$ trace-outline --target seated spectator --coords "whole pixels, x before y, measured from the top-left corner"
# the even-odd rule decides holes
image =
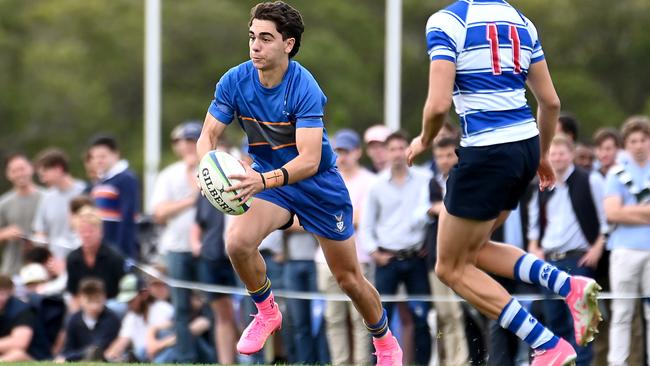
[[[0,275],[0,362],[6,362],[27,361],[35,359],[45,359],[47,355],[36,354],[32,346],[33,331],[36,321],[35,315],[29,305],[20,300],[13,295],[14,285],[10,278],[5,275]]]
[[[123,320],[118,338],[112,343],[104,354],[105,358],[109,361],[135,360],[143,362],[166,363],[174,362],[175,353],[173,347],[176,343],[176,337],[171,330],[173,325],[173,306],[168,302],[154,299],[146,288],[144,282],[134,274],[128,274],[121,279],[119,286],[119,293],[117,300],[128,304],[129,310]]]
[[[98,277],[104,282],[108,299],[116,298],[118,291],[118,283],[125,272],[124,267],[124,259],[111,247],[103,243],[102,221],[95,208],[84,205],[73,218],[73,223],[75,230],[81,241],[81,247],[71,252],[67,259],[68,279],[67,290],[73,297],[70,304],[71,312],[76,312],[79,308],[77,296],[80,282],[84,277]]]
[[[48,248],[37,246],[26,252],[24,260],[25,265],[32,264],[38,264],[44,266],[48,275],[48,279],[37,286],[35,290],[39,294],[48,296],[51,295],[61,295],[64,293],[66,286],[68,277],[64,262],[55,260],[52,254]]]
[[[79,302],[81,310],[73,315],[67,323],[65,343],[61,354],[56,361],[77,361],[81,360],[92,361],[100,361],[104,350],[116,339],[120,329],[120,320],[116,314],[106,307],[106,292],[104,284],[100,279],[92,278],[85,278],[79,284]]]
[[[63,333],[62,333],[64,321],[67,311],[65,303],[61,295],[43,295],[38,292],[39,288],[50,279],[46,269],[43,265],[36,263],[32,263],[26,265],[21,268],[19,276],[20,281],[23,287],[23,293],[17,296],[30,306],[35,316],[35,323],[33,329],[33,334],[30,348],[36,352],[44,358],[49,358],[61,349],[63,338]]]

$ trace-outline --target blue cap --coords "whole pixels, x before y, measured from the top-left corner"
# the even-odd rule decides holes
[[[349,129],[342,129],[337,132],[334,136],[333,141],[333,145],[334,149],[351,150],[357,149],[361,147],[361,142],[359,134],[353,130]]]
[[[177,140],[184,139],[197,141],[200,136],[202,128],[202,124],[196,121],[192,121],[188,122],[185,122],[177,126],[172,130],[171,137],[172,140]]]

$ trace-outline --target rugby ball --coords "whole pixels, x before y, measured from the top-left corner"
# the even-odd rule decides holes
[[[203,193],[210,203],[221,212],[231,215],[241,215],[249,209],[252,202],[252,198],[242,205],[240,205],[240,200],[234,201],[232,198],[236,195],[236,191],[226,192],[225,189],[237,183],[237,180],[229,180],[227,177],[233,174],[244,174],[245,170],[241,162],[231,155],[225,152],[213,150],[207,153],[201,160],[199,166],[199,180]]]

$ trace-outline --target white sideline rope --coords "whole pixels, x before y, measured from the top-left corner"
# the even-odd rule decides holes
[[[190,281],[179,280],[161,274],[160,272],[150,265],[126,259],[127,264],[156,279],[171,287],[215,293],[234,295],[248,295],[248,292],[240,287],[225,286],[208,284]],[[313,300],[340,301],[351,301],[347,295],[343,294],[328,294],[316,292],[305,292],[275,289],[273,291],[275,297],[290,299]],[[459,296],[419,295],[381,295],[381,301],[390,303],[399,302],[419,301],[426,302],[467,302]],[[599,294],[598,298],[602,300],[609,299],[650,299],[650,294],[642,295],[635,293],[620,293],[604,292]],[[521,301],[538,301],[552,299],[563,299],[559,296],[549,296],[538,294],[515,294],[514,297]],[[21,236],[22,239],[28,240],[38,245],[48,246],[50,243],[35,237]],[[78,247],[58,244],[54,244],[69,249],[75,249]]]
[[[166,284],[171,287],[214,293],[228,294],[233,295],[248,295],[248,292],[240,287],[236,287],[216,285],[174,279],[163,275],[152,266],[140,263],[130,262],[131,265],[146,274]],[[342,301],[351,301],[347,295],[343,294],[327,294],[315,292],[305,292],[275,289],[274,288],[273,293],[275,297],[290,299],[313,300]],[[411,301],[434,302],[467,302],[458,296],[416,295],[381,295],[382,302],[407,302]],[[650,298],[650,296],[640,296],[639,294],[627,293],[617,293],[607,292],[600,294],[598,298],[602,300],[607,299],[637,299]],[[513,296],[522,301],[536,301],[552,299],[563,299],[557,295],[553,297],[537,294],[518,294]]]

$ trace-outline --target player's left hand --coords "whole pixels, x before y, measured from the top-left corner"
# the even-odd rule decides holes
[[[538,168],[537,173],[539,177],[539,187],[540,191],[544,191],[546,189],[553,189],[555,182],[555,175],[553,170],[547,157],[542,157]]]
[[[236,180],[239,182],[225,189],[228,192],[236,191],[238,193],[233,197],[232,201],[240,200],[239,204],[240,206],[246,203],[252,197],[256,194],[262,191],[264,187],[260,173],[254,170],[247,163],[241,162],[245,169],[245,174],[233,174],[228,176],[228,179]]]
[[[426,150],[427,150],[427,148],[422,142],[421,135],[419,135],[413,139],[409,147],[406,152],[407,156],[407,162],[409,166],[412,166],[413,162],[417,156]]]

